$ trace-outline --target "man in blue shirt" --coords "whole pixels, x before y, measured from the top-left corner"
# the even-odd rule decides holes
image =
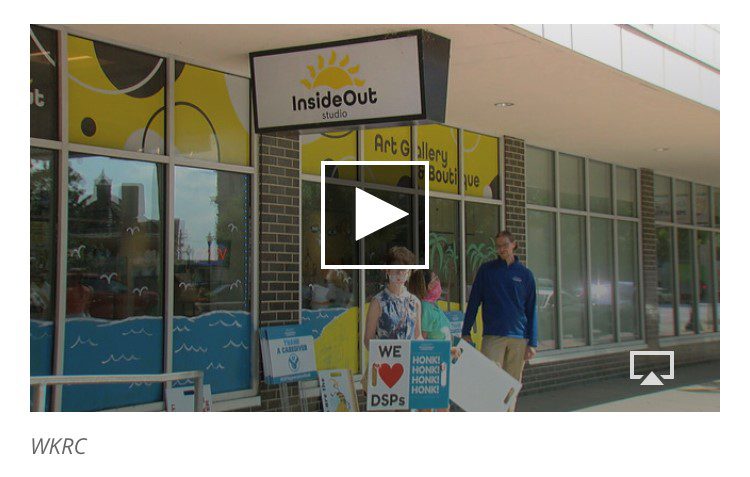
[[[509,231],[500,231],[496,237],[495,242],[499,258],[482,264],[477,272],[472,288],[462,330],[462,338],[471,343],[470,331],[476,320],[478,308],[482,304],[482,322],[483,326],[482,353],[497,364],[516,379],[521,381],[524,364],[535,355],[538,344],[537,333],[536,289],[533,273],[513,255],[517,244]]]

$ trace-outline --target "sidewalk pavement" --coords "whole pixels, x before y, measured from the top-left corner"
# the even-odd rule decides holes
[[[630,380],[629,377],[615,378],[604,381],[574,385],[559,389],[519,396],[517,412],[572,411],[662,411],[720,411],[720,362],[716,361],[694,365],[675,367],[675,380],[663,380],[664,386],[640,386],[641,380]]]

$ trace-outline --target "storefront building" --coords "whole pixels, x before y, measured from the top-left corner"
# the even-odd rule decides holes
[[[280,390],[263,382],[258,341],[258,326],[312,322],[318,369],[348,368],[358,376],[367,364],[361,334],[368,303],[384,281],[377,270],[321,270],[320,235],[336,244],[340,261],[381,255],[393,238],[378,233],[355,242],[350,222],[320,230],[320,161],[325,160],[430,160],[429,248],[423,251],[408,227],[399,231],[440,276],[444,292],[440,302],[458,334],[474,276],[480,264],[495,257],[493,239],[498,230],[509,229],[518,239],[517,255],[533,270],[537,281],[540,349],[524,376],[525,393],[627,373],[630,349],[675,349],[677,364],[719,359],[719,259],[718,108],[663,85],[658,94],[700,114],[716,128],[703,167],[716,173],[702,176],[657,159],[618,160],[618,154],[587,155],[606,139],[584,132],[593,146],[554,139],[555,134],[521,136],[533,123],[510,133],[480,120],[430,124],[257,134],[252,119],[250,76],[195,55],[162,50],[126,29],[31,26],[31,149],[30,153],[31,249],[30,375],[135,374],[203,370],[217,410],[279,410]],[[162,385],[136,383],[56,387],[46,406],[55,411],[123,409],[159,411],[164,408]],[[326,214],[347,216],[355,204],[348,198],[358,186],[424,220],[418,197],[423,176],[404,182],[405,170],[391,175],[355,177],[343,170],[327,188]],[[481,58],[462,47],[460,29],[439,33],[455,41],[450,64],[479,63],[472,71],[482,76]],[[304,382],[291,388],[294,400],[305,395],[312,410],[321,404],[316,382]],[[551,41],[543,28],[509,26],[504,30],[527,41]],[[243,48],[243,53],[287,45],[273,36]],[[459,77],[453,77],[447,98],[465,100]],[[696,55],[694,63],[718,77],[718,66]],[[587,58],[587,69],[627,76]],[[566,115],[552,100],[548,106],[551,115]],[[472,334],[481,343],[480,319]],[[675,50],[662,40],[658,47]]]

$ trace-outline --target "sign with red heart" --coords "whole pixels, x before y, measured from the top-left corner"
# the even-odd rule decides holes
[[[369,365],[367,381],[367,410],[443,409],[449,407],[450,359],[450,349],[451,343],[447,340],[371,340],[369,346]]]
[[[378,367],[378,373],[385,384],[390,388],[394,386],[402,376],[404,372],[404,369],[401,363],[397,363],[392,366],[384,363]]]
[[[367,410],[409,410],[409,367],[411,348],[411,340],[371,340],[369,347],[369,364],[367,386],[368,395]]]

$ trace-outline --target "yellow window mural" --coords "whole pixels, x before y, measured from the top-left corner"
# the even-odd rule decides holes
[[[302,185],[302,236],[302,247],[300,287],[301,299],[301,323],[310,323],[315,345],[317,369],[322,370],[347,368],[355,375],[358,371],[359,338],[358,275],[356,271],[335,269],[321,269],[320,256],[320,186],[317,182],[304,181]],[[352,237],[351,233],[345,233],[345,220],[335,233],[331,233],[328,239],[338,244],[328,258],[329,263],[350,263],[357,252],[356,243],[351,239],[335,242],[339,238]],[[347,216],[353,205],[353,201],[343,200],[333,200],[327,216]],[[345,193],[348,186],[334,185],[328,192],[327,198],[338,198],[337,193]]]
[[[370,129],[364,130],[364,161],[411,161],[411,128],[406,126],[390,128]],[[409,166],[384,168],[368,167],[363,168],[365,176],[364,180],[371,183],[394,186],[411,187],[411,170]]]
[[[498,138],[464,131],[462,143],[464,166],[465,195],[488,198],[500,199],[499,165],[498,158]]]
[[[176,154],[185,157],[209,161],[246,166],[250,164],[250,126],[249,93],[250,87],[248,79],[180,62],[175,62],[175,106],[174,113]]]
[[[356,161],[357,147],[357,135],[355,129],[350,131],[334,132],[319,134],[300,135],[301,160],[302,164],[302,173],[320,176],[320,161]],[[334,177],[345,179],[356,180],[356,167],[343,167],[334,171]]]
[[[453,193],[458,193],[458,150],[457,129],[441,125],[427,125],[417,127],[417,144],[418,160],[429,161],[430,191]],[[419,177],[419,186],[423,186],[424,177]]]
[[[69,35],[68,39],[69,139],[73,143],[158,154],[164,154],[165,123],[164,119],[166,70],[166,62],[164,58]]]

